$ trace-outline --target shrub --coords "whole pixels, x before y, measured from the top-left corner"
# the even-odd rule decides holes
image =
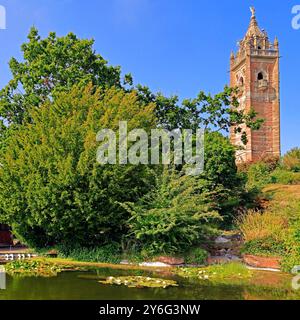
[[[294,171],[295,172],[299,172],[300,170],[300,148],[295,148],[286,153],[282,160],[284,168],[285,168],[288,170]]]
[[[202,265],[206,263],[208,256],[208,252],[201,248],[197,247],[192,249],[191,249],[185,257],[185,262],[188,264],[195,264]]]
[[[246,214],[240,216],[237,220],[237,226],[241,231],[246,242],[261,239],[266,239],[271,237],[275,240],[281,242],[284,238],[285,233],[288,226],[288,222],[287,218],[282,215],[267,211],[263,213],[254,211],[250,211]]]
[[[1,150],[0,184],[1,220],[8,223],[21,241],[33,247],[54,246],[64,241],[83,246],[101,246],[112,241],[118,241],[126,231],[126,222],[129,216],[127,211],[119,205],[119,202],[135,202],[152,189],[155,179],[152,168],[144,165],[99,165],[96,160],[97,147],[96,136],[98,131],[105,128],[117,130],[119,126],[119,120],[127,121],[129,131],[136,127],[148,130],[157,124],[153,112],[154,104],[146,105],[139,101],[135,92],[127,93],[115,88],[100,91],[91,86],[85,88],[74,87],[70,92],[58,94],[55,99],[36,109],[31,110],[32,122],[26,123],[15,130],[11,129],[4,146]]]
[[[248,171],[247,174],[247,188],[250,189],[255,189],[260,190],[268,184],[272,182],[270,175],[271,170],[267,163],[262,162],[258,162],[250,166]]]
[[[284,271],[289,272],[296,266],[300,266],[300,221],[299,212],[298,215],[298,219],[296,220],[288,231],[286,237],[286,245],[287,251],[282,262],[282,267]]]
[[[123,205],[132,216],[129,220],[128,224],[132,237],[142,244],[143,250],[151,255],[158,254],[171,254],[186,250],[193,245],[197,244],[216,232],[215,223],[220,220],[219,214],[211,209],[208,193],[199,192],[199,188],[194,177],[188,176],[182,176],[173,170],[165,169],[163,174],[158,183],[159,187],[150,194],[145,197],[137,204],[128,203]]]
[[[280,158],[277,156],[269,155],[265,155],[261,157],[260,156],[259,162],[261,162],[267,165],[269,171],[273,171],[279,166]]]
[[[271,175],[271,181],[272,183],[285,184],[285,185],[290,184],[300,184],[300,173],[298,172],[294,172],[282,169],[276,169]]]
[[[242,253],[254,255],[265,256],[284,256],[286,252],[286,249],[284,241],[280,241],[277,239],[271,236],[268,237],[255,239],[245,242],[242,249]]]

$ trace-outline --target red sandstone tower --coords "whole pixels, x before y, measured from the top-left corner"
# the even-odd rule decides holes
[[[246,162],[257,161],[265,156],[280,156],[280,92],[279,69],[279,45],[276,37],[273,45],[269,40],[267,33],[259,28],[255,14],[255,9],[251,8],[252,15],[249,27],[244,39],[239,42],[239,48],[237,54],[232,53],[230,61],[230,87],[239,87],[239,96],[240,108],[247,112],[252,108],[258,113],[258,117],[264,119],[265,121],[260,130],[256,131],[246,128],[248,143],[242,150],[237,151],[237,162]],[[239,146],[243,146],[241,142],[241,135],[234,132],[234,128],[231,128],[230,139],[233,144]]]

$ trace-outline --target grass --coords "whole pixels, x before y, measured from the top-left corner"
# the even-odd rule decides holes
[[[263,213],[255,211],[250,211],[246,214],[241,216],[237,219],[237,225],[239,229],[242,233],[246,242],[260,239],[264,239],[272,237],[276,241],[282,241],[285,233],[288,226],[288,219],[282,214],[270,211],[267,211]]]
[[[282,257],[282,270],[289,271],[296,265],[300,265],[300,185],[291,185],[273,184],[266,186],[263,190],[264,197],[268,199],[268,203],[264,212],[257,212],[249,211],[246,215],[239,218],[237,224],[243,235],[245,240],[245,244],[241,252],[245,253],[266,256],[278,256]]]
[[[78,270],[94,269],[107,268],[119,270],[136,270],[153,271],[157,271],[168,270],[173,268],[175,267],[152,267],[135,265],[129,264],[131,265],[126,265],[106,263],[94,262],[89,262],[77,261],[73,259],[65,258],[36,258],[33,260],[40,261],[45,261],[51,263],[53,263],[59,266],[64,269],[65,268],[75,268]]]

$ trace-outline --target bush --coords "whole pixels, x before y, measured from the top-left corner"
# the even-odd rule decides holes
[[[185,257],[185,263],[190,264],[195,264],[202,265],[206,263],[208,256],[208,252],[205,250],[201,248],[197,247],[198,248],[194,248],[188,252],[188,253]]]
[[[292,184],[300,184],[300,173],[298,172],[294,172],[282,169],[276,169],[271,175],[271,181],[272,183],[285,184],[285,185]]]
[[[284,271],[289,272],[296,266],[300,266],[300,218],[298,214],[298,219],[294,222],[290,229],[288,230],[286,238],[286,245],[287,251],[282,262],[282,267]]]
[[[194,177],[188,176],[181,176],[176,171],[165,169],[163,174],[158,183],[159,187],[152,193],[143,198],[138,204],[127,203],[124,206],[132,216],[128,223],[132,238],[136,239],[142,246],[144,251],[150,255],[161,254],[171,254],[184,251],[194,245],[199,243],[216,232],[215,223],[221,219],[218,213],[212,210],[209,199],[209,194],[201,192]]]
[[[266,164],[269,170],[269,171],[273,171],[278,167],[280,163],[280,159],[279,156],[267,155],[263,155],[265,156],[260,157],[259,162]]]
[[[278,239],[274,238],[270,236],[270,237],[256,239],[245,242],[242,249],[242,253],[246,254],[262,256],[284,256],[286,252],[285,242],[279,242]]]
[[[287,154],[283,157],[282,162],[285,169],[290,170],[296,172],[300,172],[300,148],[295,148],[293,149],[286,153]]]
[[[247,188],[249,189],[253,189],[260,190],[268,184],[272,182],[270,175],[271,170],[267,163],[262,162],[258,162],[250,166],[247,173]]]
[[[123,234],[127,232],[126,225],[129,215],[118,203],[125,202],[135,202],[152,189],[155,183],[155,177],[152,167],[141,165],[99,165],[96,160],[97,148],[96,135],[99,130],[108,128],[118,130],[120,120],[127,121],[129,131],[135,128],[143,128],[149,130],[157,125],[153,112],[154,105],[146,105],[139,101],[135,92],[126,93],[122,90],[112,88],[102,91],[90,86],[83,88],[74,87],[70,92],[57,95],[55,99],[36,109],[31,110],[31,121],[14,130],[9,128],[10,133],[0,154],[0,184],[1,220],[12,226],[13,231],[22,242],[33,247],[41,247],[54,246],[65,241],[82,246],[98,247],[114,241],[120,241]]]

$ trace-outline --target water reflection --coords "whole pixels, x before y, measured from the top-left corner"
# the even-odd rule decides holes
[[[70,300],[79,299],[99,300],[130,299],[134,300],[138,299],[181,300],[187,299],[204,300],[245,300],[262,299],[266,300],[283,299],[295,299],[300,300],[300,292],[292,290],[290,280],[290,276],[281,274],[267,273],[257,273],[254,279],[248,285],[238,284],[213,284],[209,282],[201,282],[189,279],[173,278],[179,282],[180,286],[166,289],[154,288],[144,289],[128,288],[124,286],[110,286],[102,285],[97,281],[110,276],[135,275],[157,276],[162,277],[171,278],[169,274],[152,274],[148,272],[140,271],[125,271],[106,269],[102,269],[92,272],[64,272],[53,278],[29,277],[13,277],[7,276],[6,282],[7,290],[0,290],[0,300],[59,300],[66,299]]]

